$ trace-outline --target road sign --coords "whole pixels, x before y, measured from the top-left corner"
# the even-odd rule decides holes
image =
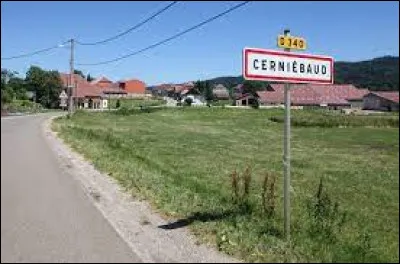
[[[280,51],[252,48],[245,48],[243,51],[243,75],[245,79],[250,80],[273,81],[296,83],[312,83],[329,84],[333,83],[333,58],[325,56],[293,53]]]
[[[305,50],[307,47],[307,43],[306,43],[305,39],[299,37],[287,36],[283,35],[279,35],[277,40],[277,44],[279,48],[285,48],[301,50]]]

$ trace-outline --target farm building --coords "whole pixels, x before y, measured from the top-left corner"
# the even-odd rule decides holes
[[[327,107],[331,109],[354,108],[362,108],[363,104],[363,96],[370,92],[366,89],[359,89],[352,85],[325,85],[303,84],[293,84],[291,87],[291,105],[296,106]],[[284,104],[284,84],[271,84],[266,91],[261,91],[257,92],[259,99],[260,105],[280,105]]]
[[[363,97],[363,109],[370,110],[391,111],[399,111],[399,92],[370,92]]]
[[[259,100],[259,98],[258,97],[253,95],[249,93],[245,93],[247,94],[243,94],[236,96],[235,103],[236,106],[247,106],[254,105],[257,100]]]

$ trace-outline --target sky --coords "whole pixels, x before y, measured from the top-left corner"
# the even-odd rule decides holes
[[[290,29],[291,35],[303,37],[307,42],[307,50],[302,53],[332,56],[337,61],[359,61],[387,55],[399,56],[399,1],[385,2],[314,2],[308,1],[300,2],[278,1],[252,2],[204,26],[163,45],[115,63],[95,66],[79,66],[78,63],[94,63],[115,58],[148,46],[182,31],[239,3],[234,1],[199,1],[197,2],[179,2],[156,18],[138,29],[120,38],[102,45],[92,46],[75,45],[75,68],[95,77],[105,76],[114,81],[130,78],[137,78],[149,85],[164,83],[179,83],[187,81],[225,76],[239,76],[242,72],[242,51],[244,47],[262,48],[279,50],[276,45],[277,37],[286,28]],[[82,42],[94,42],[120,33],[147,18],[171,2],[126,2],[110,1],[86,2],[82,1],[72,2],[42,1],[18,2],[1,1],[1,57],[8,57],[38,50],[60,44],[72,38]],[[70,48],[65,46],[53,50],[48,53],[12,60],[1,60],[1,68],[12,69],[24,75],[31,65],[36,65],[48,70],[69,71]]]

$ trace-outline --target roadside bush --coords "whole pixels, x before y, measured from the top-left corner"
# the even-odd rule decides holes
[[[184,102],[186,106],[191,106],[193,102],[193,99],[189,97],[185,99]]]
[[[251,107],[255,109],[259,109],[260,105],[258,100],[255,100],[251,105]]]
[[[28,100],[14,100],[8,105],[7,106],[7,111],[12,112],[30,113],[34,113],[42,111],[43,109],[42,105]]]

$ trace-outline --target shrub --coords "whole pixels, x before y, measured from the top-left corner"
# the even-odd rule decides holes
[[[185,99],[184,102],[186,106],[191,106],[193,102],[193,99],[189,97]]]
[[[116,104],[116,108],[120,108],[120,101],[121,100],[117,99]]]
[[[254,100],[252,104],[251,103],[251,107],[255,109],[259,109],[260,105],[258,100]]]

